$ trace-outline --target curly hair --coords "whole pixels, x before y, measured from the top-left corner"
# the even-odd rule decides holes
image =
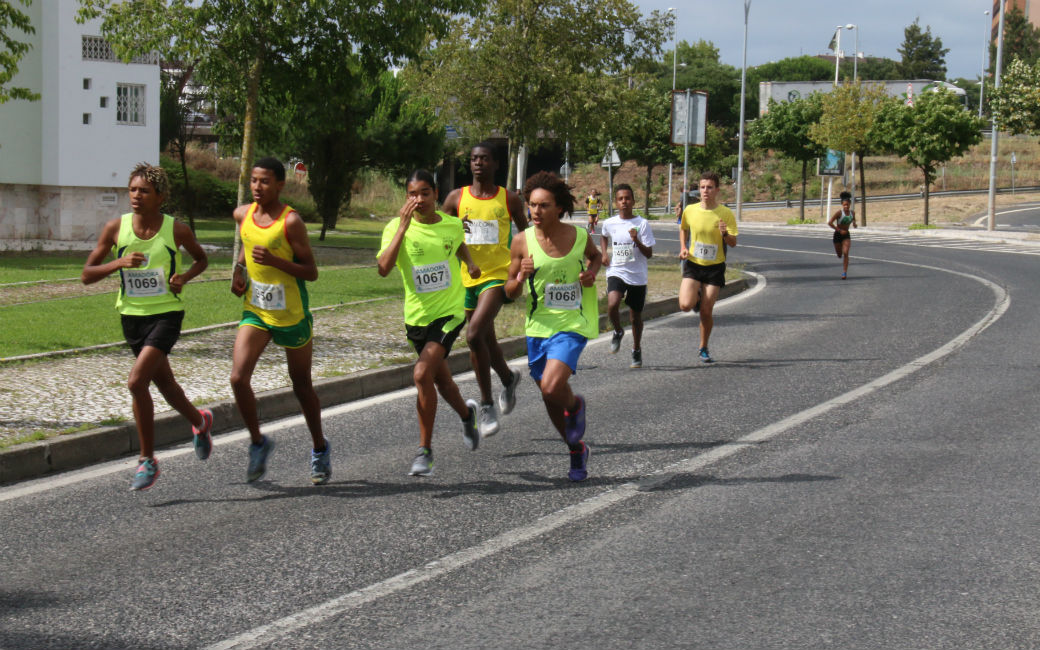
[[[573,214],[576,199],[570,191],[574,189],[553,172],[541,171],[527,179],[523,189],[524,200],[529,202],[532,192],[536,189],[542,189],[551,193],[557,206],[561,208],[561,214]]]
[[[167,173],[162,167],[155,166],[142,162],[136,165],[130,174],[128,181],[128,185],[135,177],[139,177],[152,185],[157,194],[165,196],[168,194],[170,183]]]

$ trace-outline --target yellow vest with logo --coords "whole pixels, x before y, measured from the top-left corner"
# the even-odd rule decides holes
[[[268,226],[258,226],[253,218],[259,204],[253,202],[240,226],[240,234],[243,246],[249,285],[243,297],[243,308],[259,316],[265,324],[276,327],[290,327],[296,325],[308,315],[308,296],[305,281],[271,266],[259,264],[253,261],[252,251],[255,246],[263,246],[276,256],[286,260],[297,262],[285,233],[286,218],[293,209],[287,204],[277,219]]]

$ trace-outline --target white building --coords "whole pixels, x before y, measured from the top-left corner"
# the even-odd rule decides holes
[[[78,3],[66,0],[38,0],[20,9],[29,15],[36,32],[27,38],[19,31],[13,35],[20,40],[30,40],[32,48],[19,63],[19,72],[10,83],[40,93],[40,101],[11,100],[0,106],[0,246],[19,247],[42,245],[46,240],[73,241],[95,240],[105,221],[130,209],[126,190],[129,172],[137,162],[159,163],[159,58],[150,55],[127,65],[117,61],[108,44],[100,36],[100,20],[78,25],[75,20]]]

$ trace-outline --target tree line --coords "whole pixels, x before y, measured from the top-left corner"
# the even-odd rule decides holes
[[[415,165],[433,167],[451,153],[444,126],[455,126],[466,145],[496,132],[509,141],[509,186],[515,186],[518,151],[568,143],[574,160],[598,160],[611,140],[621,156],[646,167],[645,193],[648,210],[655,168],[682,161],[682,149],[670,145],[670,93],[673,87],[708,91],[706,146],[691,148],[691,168],[735,168],[740,108],[740,70],[721,61],[718,50],[710,41],[677,41],[674,51],[663,48],[675,28],[671,13],[642,14],[629,0],[360,0],[173,0],[79,0],[79,20],[102,18],[102,32],[120,58],[156,51],[169,64],[163,78],[163,143],[184,154],[192,108],[183,98],[189,83],[206,89],[222,146],[241,157],[239,201],[243,203],[251,160],[260,153],[302,159],[309,169],[309,186],[325,231],[350,202],[352,185],[362,169],[379,169],[399,177]],[[827,148],[856,152],[863,188],[864,156],[896,152],[921,169],[928,185],[939,164],[961,154],[977,140],[981,122],[944,93],[924,93],[912,107],[881,96],[869,81],[896,78],[946,79],[943,42],[916,21],[905,28],[899,59],[839,57],[840,88],[828,94],[775,105],[748,128],[748,146],[772,151],[803,164],[803,204],[808,165]],[[1002,129],[1036,134],[1040,120],[1040,33],[1017,11],[1007,14],[1004,83],[986,95]],[[16,29],[30,35],[33,29],[17,6],[29,0],[0,0],[0,26],[5,27],[0,58],[0,100],[34,98],[27,91],[8,84],[27,46],[11,36]],[[834,62],[802,55],[748,69],[747,106],[757,107],[759,81],[833,80]]]

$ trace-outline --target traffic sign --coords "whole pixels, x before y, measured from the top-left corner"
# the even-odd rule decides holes
[[[612,142],[611,141],[608,145],[607,151],[601,161],[601,166],[605,168],[619,167],[621,164],[618,154]]]
[[[294,166],[294,171],[297,179],[302,181],[306,177],[307,173],[307,169],[303,162],[297,162]]]

